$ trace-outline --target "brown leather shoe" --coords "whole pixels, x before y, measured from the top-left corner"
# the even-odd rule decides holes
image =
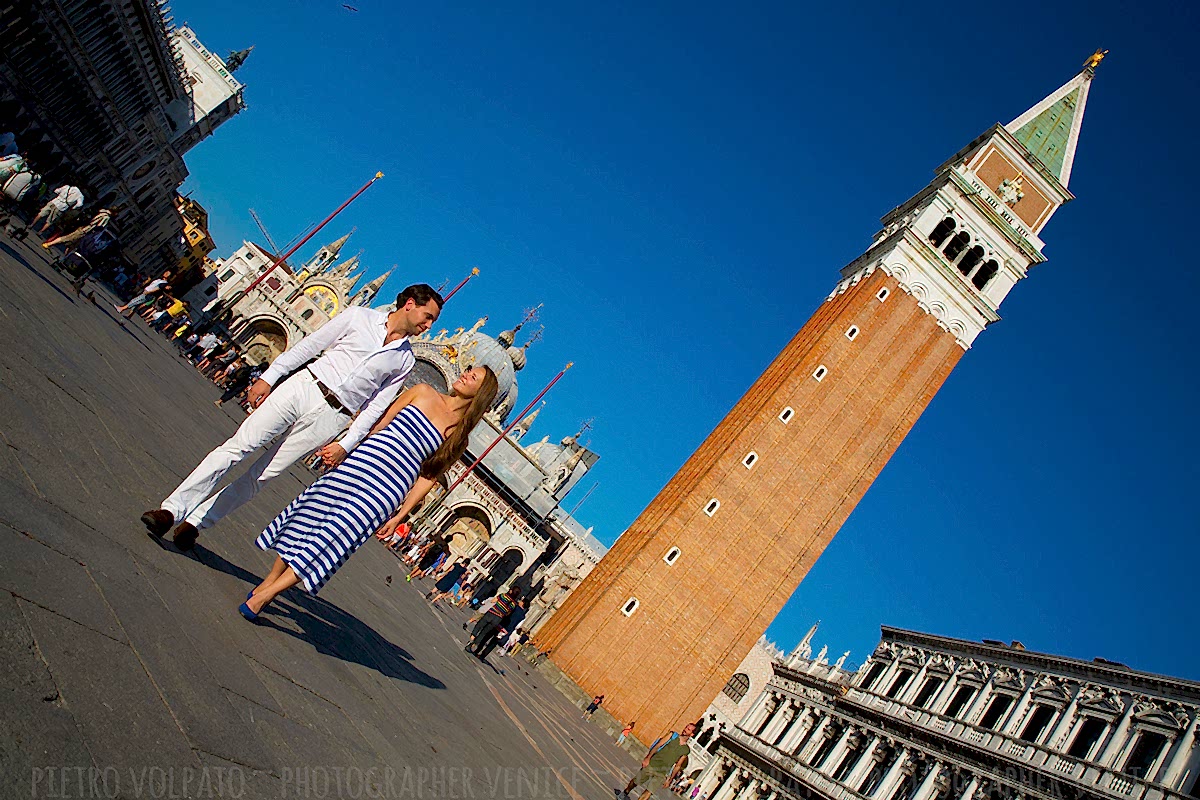
[[[148,511],[141,515],[140,519],[151,534],[157,538],[163,537],[171,528],[174,523],[174,517],[172,512],[160,508]]]
[[[199,533],[198,529],[190,523],[183,521],[176,526],[173,532],[173,543],[182,551],[190,551],[193,547],[198,537]]]

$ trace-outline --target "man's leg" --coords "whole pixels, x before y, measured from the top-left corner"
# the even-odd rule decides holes
[[[208,497],[225,474],[248,455],[286,432],[307,410],[304,394],[294,384],[299,382],[298,377],[281,384],[278,391],[273,391],[256,411],[246,419],[231,438],[208,454],[183,482],[161,503],[161,508],[171,512],[176,522],[182,521]]]
[[[186,521],[198,529],[209,527],[254,497],[264,483],[280,474],[305,455],[333,440],[349,422],[349,415],[332,410],[308,375],[297,375],[285,382],[284,386],[295,383],[308,408],[294,422],[279,442],[255,461],[246,472],[211,497],[197,505],[186,514]],[[246,419],[251,420],[261,412],[266,402]]]

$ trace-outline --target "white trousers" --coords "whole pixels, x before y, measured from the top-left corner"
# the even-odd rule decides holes
[[[173,514],[177,523],[185,520],[200,529],[210,526],[254,497],[263,483],[277,476],[306,454],[332,441],[349,422],[349,414],[332,409],[321,393],[314,378],[306,370],[293,375],[272,391],[260,406],[251,413],[231,438],[210,453],[160,506]],[[215,494],[213,490],[227,472],[252,453],[268,445],[267,449],[245,473]]]

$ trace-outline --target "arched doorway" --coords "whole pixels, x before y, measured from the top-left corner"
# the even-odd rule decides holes
[[[491,535],[489,520],[483,511],[473,506],[461,506],[453,510],[453,515],[444,527],[442,533],[450,547],[450,557],[472,556],[479,551],[481,545],[490,541]]]
[[[269,318],[260,318],[250,322],[237,337],[243,345],[246,356],[251,363],[260,364],[273,361],[287,349],[288,342],[286,329],[278,322]]]
[[[509,548],[492,566],[488,576],[479,586],[473,597],[486,599],[492,596],[516,571],[520,566],[524,559],[523,553],[517,548]]]

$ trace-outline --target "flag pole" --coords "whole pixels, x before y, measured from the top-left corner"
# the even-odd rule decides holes
[[[478,267],[474,267],[466,277],[456,286],[449,293],[444,296],[444,300],[447,301],[470,281],[474,277],[478,275],[480,271]]]
[[[217,314],[218,317],[224,315],[243,299],[260,283],[264,280],[289,257],[297,251],[363,193],[378,180],[385,176],[382,172],[377,172],[373,177],[297,243],[274,261],[269,268],[236,295],[236,299],[229,301],[223,310]]]

